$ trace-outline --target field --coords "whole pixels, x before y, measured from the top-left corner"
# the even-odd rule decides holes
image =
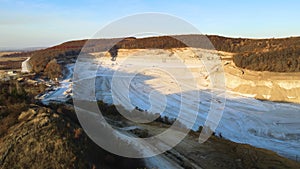
[[[0,73],[5,71],[8,70],[20,70],[21,68],[21,64],[25,59],[26,61],[27,57],[21,57],[17,55],[16,55],[13,57],[7,57],[7,55],[10,55],[18,52],[0,52]]]

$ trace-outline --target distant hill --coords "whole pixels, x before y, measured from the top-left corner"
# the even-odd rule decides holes
[[[25,52],[38,50],[42,49],[46,49],[48,47],[33,47],[19,48],[12,48],[6,47],[8,48],[2,47],[0,47],[0,52]]]
[[[235,53],[233,60],[238,67],[259,71],[288,72],[300,72],[300,37],[296,37],[273,39],[257,39],[235,38],[231,38],[214,35],[206,35],[216,50]],[[186,45],[182,42],[187,42],[190,47],[194,47],[208,49],[212,49],[208,43],[199,43],[199,41],[203,41],[204,35],[177,35],[172,37],[168,36],[153,37],[141,38],[122,38],[89,40],[83,52],[108,51],[110,47],[114,45],[115,49],[156,48],[164,49],[186,47]],[[48,64],[51,60],[56,59],[58,64],[61,65],[74,61],[87,41],[88,40],[79,40],[77,41],[70,41],[50,48],[34,51],[22,53],[17,53],[12,55],[31,57],[30,62],[32,65],[34,73],[43,73]]]

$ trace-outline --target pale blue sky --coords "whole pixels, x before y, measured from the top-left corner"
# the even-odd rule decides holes
[[[21,0],[0,0],[0,48],[7,47],[22,47],[51,46],[65,41],[92,37],[96,32],[109,23],[122,17],[134,14],[146,12],[160,12],[177,16],[187,21],[197,27],[203,34],[214,34],[233,37],[248,37],[252,38],[300,36],[300,1],[296,0],[277,0],[269,1],[265,0],[237,1],[232,0],[227,2],[225,1],[211,1],[189,0],[191,1],[175,0],[166,1],[158,0],[115,0],[111,1],[93,0],[53,0],[49,1],[41,0],[33,0],[29,1]]]

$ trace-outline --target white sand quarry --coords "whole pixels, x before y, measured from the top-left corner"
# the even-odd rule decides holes
[[[211,55],[211,51],[205,51],[198,49],[191,50],[187,49],[174,49],[170,50],[150,49],[135,49],[133,50],[120,50],[116,61],[112,61],[108,55],[103,53],[93,53],[94,57],[78,60],[85,71],[76,76],[80,79],[88,79],[97,75],[96,84],[96,95],[98,99],[108,103],[118,103],[123,100],[128,96],[130,103],[124,103],[127,109],[132,109],[135,107],[154,113],[160,113],[167,116],[176,118],[180,109],[183,104],[188,104],[190,109],[185,110],[192,115],[197,114],[197,120],[195,124],[192,128],[196,130],[199,125],[203,125],[212,101],[211,91],[215,91],[211,84],[212,76],[217,76],[220,81],[221,70],[210,66],[205,67],[197,57],[202,54],[204,56]],[[216,132],[226,138],[235,142],[251,144],[251,145],[272,150],[280,154],[294,159],[296,156],[300,157],[300,105],[295,103],[299,103],[299,89],[300,85],[298,73],[286,74],[279,74],[267,72],[259,72],[237,69],[230,60],[231,54],[218,52],[224,58],[230,58],[223,62],[225,72],[227,92],[227,96],[226,104],[223,115]],[[285,103],[257,100],[253,97],[266,99],[266,100],[289,101],[294,103]],[[190,124],[190,117],[185,116],[180,119],[184,124]],[[139,71],[129,83],[126,77],[135,73],[138,69]],[[94,86],[86,80],[83,86],[87,88]],[[193,93],[199,92],[200,96],[200,100],[195,100]],[[213,72],[209,77],[206,67],[210,67],[209,72]],[[95,98],[91,96],[88,100],[94,100]],[[219,100],[212,100],[215,102],[222,102]],[[92,73],[98,69],[97,74]],[[174,64],[166,64],[171,61]],[[186,93],[182,99],[182,93]],[[118,77],[116,82],[114,76]],[[180,59],[175,59],[178,55]]]

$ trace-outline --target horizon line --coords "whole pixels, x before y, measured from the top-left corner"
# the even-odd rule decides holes
[[[58,42],[52,45],[44,46],[38,46],[40,45],[32,46],[14,47],[1,47],[0,45],[0,50],[1,52],[5,51],[18,50],[20,51],[25,50],[30,50],[30,48],[34,49],[35,48],[43,49],[59,45],[65,43],[73,41],[89,40],[94,39],[124,39],[129,37],[133,37],[138,39],[154,37],[171,36],[177,36],[190,35],[188,36],[197,35],[212,36],[216,36],[225,38],[238,39],[260,40],[275,39],[282,39],[295,38],[299,38],[300,36],[300,35],[283,36],[275,37],[250,37],[234,36],[230,36],[219,34],[195,34],[191,33],[193,34],[170,34],[155,36],[151,35],[147,36],[142,36],[134,37],[136,36],[120,37],[114,37],[96,38],[73,38]]]

